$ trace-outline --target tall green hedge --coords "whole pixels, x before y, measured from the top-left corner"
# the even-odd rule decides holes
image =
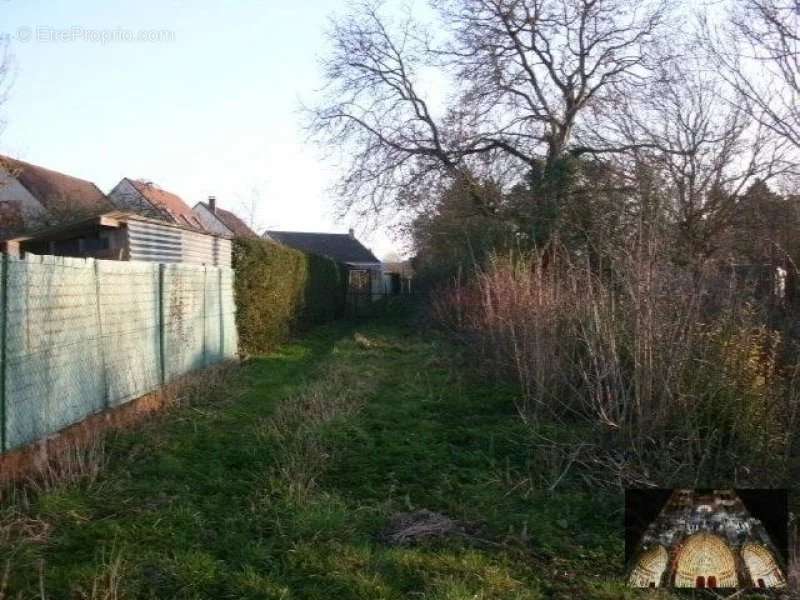
[[[336,318],[344,311],[346,272],[338,263],[316,255],[308,254],[261,239],[235,239],[233,243],[233,267],[235,271],[235,294],[237,309],[237,322],[241,349],[248,354],[268,351],[295,331]]]

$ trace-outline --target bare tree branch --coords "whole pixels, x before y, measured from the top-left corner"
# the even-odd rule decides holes
[[[384,210],[419,212],[432,190],[441,190],[444,181],[488,174],[513,174],[515,180],[542,161],[547,168],[569,151],[573,132],[587,106],[612,106],[619,88],[643,78],[649,70],[648,53],[663,21],[664,5],[661,0],[448,0],[439,9],[444,40],[437,39],[409,16],[394,21],[383,16],[382,3],[360,3],[346,16],[333,21],[330,32],[331,52],[323,64],[326,85],[320,103],[308,110],[310,131],[315,138],[344,157],[346,171],[337,189],[343,209],[363,214]],[[430,87],[447,87],[451,92],[442,103],[431,101]],[[482,211],[491,212],[476,192],[474,200]],[[597,148],[583,148],[580,152],[601,151]]]
[[[746,98],[752,114],[763,125],[800,150],[800,0],[741,0],[731,11],[728,21],[721,28],[714,28],[706,20],[704,33],[708,48],[716,59],[722,75]]]

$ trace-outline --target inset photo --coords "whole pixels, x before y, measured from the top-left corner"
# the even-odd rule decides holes
[[[730,590],[784,588],[786,584],[786,572],[788,537],[787,490],[723,489],[628,489],[625,497],[626,557],[628,585],[639,588],[682,588]]]

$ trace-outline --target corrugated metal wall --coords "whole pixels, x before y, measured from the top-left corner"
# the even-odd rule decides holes
[[[132,220],[127,222],[127,232],[130,261],[146,261],[164,263],[180,263],[227,267],[231,267],[231,244],[229,240],[201,233],[149,222]]]
[[[155,264],[29,255],[21,259],[4,255],[0,268],[0,452],[42,438],[103,409],[116,406],[157,389],[161,384],[187,372],[237,355],[238,348],[233,293],[233,272],[228,268],[179,264]]]

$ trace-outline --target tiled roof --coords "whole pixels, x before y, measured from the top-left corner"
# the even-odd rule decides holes
[[[85,214],[92,212],[100,213],[114,208],[108,199],[94,183],[12,158],[0,155],[0,167],[16,178],[48,211],[64,213],[73,212]]]
[[[264,235],[275,241],[295,249],[324,256],[341,263],[380,263],[373,253],[354,237],[348,234],[339,234],[300,232],[292,232],[268,230]]]
[[[177,224],[204,231],[205,229],[197,218],[192,212],[190,207],[178,196],[172,193],[162,189],[151,182],[141,180],[137,180],[127,179],[143,197],[158,210],[164,213],[165,217]]]
[[[219,220],[224,225],[237,237],[255,238],[260,237],[236,215],[229,211],[217,207],[212,212],[210,206],[206,203],[200,202],[207,210],[216,216]]]

